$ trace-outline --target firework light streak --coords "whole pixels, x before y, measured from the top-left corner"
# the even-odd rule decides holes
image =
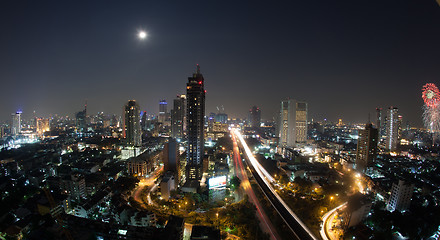
[[[436,85],[432,83],[428,83],[423,86],[422,91],[422,97],[424,101],[424,105],[423,120],[426,128],[430,130],[434,134],[438,134],[440,130],[440,92]]]

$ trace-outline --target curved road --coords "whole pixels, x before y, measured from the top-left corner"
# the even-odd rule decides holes
[[[153,190],[154,190],[157,185],[153,182],[159,177],[163,170],[163,165],[162,167],[158,168],[147,177],[148,178],[141,179],[138,185],[135,189],[132,194],[132,196],[136,202],[137,201],[142,206],[144,206],[144,204],[140,196],[141,196],[142,191],[145,187],[150,186],[149,193]],[[150,198],[148,193],[147,199],[148,197],[149,204],[153,203]]]
[[[345,203],[331,210],[325,214],[324,213],[323,219],[323,223],[320,232],[322,239],[327,240],[331,240],[335,239],[335,240],[339,239],[339,236],[335,236],[335,235],[331,229],[332,220],[337,212],[337,210],[341,209],[345,207],[347,203]]]

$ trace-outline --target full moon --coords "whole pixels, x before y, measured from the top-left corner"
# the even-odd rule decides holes
[[[139,39],[145,39],[147,37],[147,33],[144,31],[139,31],[138,35]]]

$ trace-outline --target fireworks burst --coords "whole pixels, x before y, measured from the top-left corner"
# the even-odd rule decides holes
[[[424,107],[423,120],[426,127],[433,133],[439,133],[440,129],[440,92],[436,85],[432,83],[428,83],[423,86],[422,91],[422,97],[424,101]]]

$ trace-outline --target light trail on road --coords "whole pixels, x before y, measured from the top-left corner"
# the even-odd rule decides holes
[[[140,196],[142,191],[146,186],[150,186],[154,184],[155,186],[152,187],[149,192],[147,196],[147,197],[149,204],[150,204],[154,203],[151,201],[150,192],[158,185],[153,182],[160,176],[160,175],[162,172],[164,167],[163,166],[161,167],[159,169],[159,167],[148,177],[141,180],[135,190],[134,190],[132,195],[135,201],[140,202],[138,203],[143,204],[142,199],[140,199]]]
[[[320,234],[323,240],[332,240],[328,233],[328,220],[332,218],[329,217],[331,216],[339,209],[343,208],[347,203],[345,203],[331,210],[325,214],[323,216],[323,223],[320,232]]]
[[[275,208],[279,213],[289,227],[296,236],[297,239],[300,239],[299,234],[304,238],[318,240],[311,232],[308,228],[296,215],[278,194],[273,187],[271,183],[275,181],[272,176],[268,173],[256,159],[253,155],[250,149],[238,129],[235,128],[231,130],[232,134],[237,136],[240,141],[251,164],[255,171],[259,176],[263,182],[270,191],[275,198],[282,206],[284,210],[282,211],[287,211],[290,216],[289,218],[293,218],[295,222],[288,221],[274,205]],[[301,230],[301,232],[297,234],[295,230],[294,231],[295,226],[290,224],[300,225],[300,228],[295,228]]]
[[[258,213],[257,217],[258,217],[260,221],[260,226],[262,223],[264,232],[269,233],[272,240],[280,239],[277,234],[276,231],[262,208],[260,203],[255,194],[250,184],[249,180],[245,171],[246,171],[240,156],[240,153],[235,136],[232,135],[233,142],[234,160],[236,172],[236,176],[240,178],[243,188],[246,192],[250,199],[254,204],[256,208]]]

